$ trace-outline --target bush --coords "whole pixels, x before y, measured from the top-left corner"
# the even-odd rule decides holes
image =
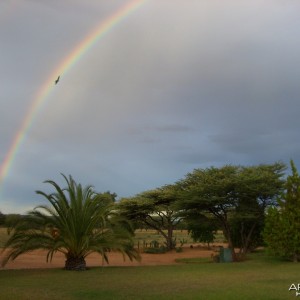
[[[0,214],[0,226],[4,226],[5,225],[5,221],[6,217],[1,211]]]
[[[153,254],[160,254],[165,253],[167,252],[167,248],[165,247],[161,247],[157,248],[146,248],[144,249],[144,253]]]

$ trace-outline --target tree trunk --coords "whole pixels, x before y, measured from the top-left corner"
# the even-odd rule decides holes
[[[299,259],[298,261],[298,256],[295,252],[293,255],[293,262],[298,263]]]
[[[175,246],[173,239],[173,225],[170,225],[168,228],[168,237],[167,244],[168,250],[172,250],[176,247]]]
[[[170,234],[169,229],[167,235],[164,231],[163,233],[163,230],[160,230],[160,232],[165,239],[166,240],[165,244],[166,242],[166,247],[168,251],[172,250],[174,248],[173,245],[172,235],[168,235]]]
[[[225,225],[223,229],[223,232],[227,240],[228,244],[228,248],[231,249],[232,255],[232,260],[233,262],[237,262],[238,260],[237,253],[236,255],[232,240],[230,228],[229,228],[228,224],[223,224]]]
[[[74,270],[79,271],[86,270],[86,262],[84,258],[85,257],[76,257],[68,256],[65,262],[65,270]]]
[[[228,236],[228,248],[231,249],[232,255],[232,260],[233,262],[237,262],[238,260],[237,253],[236,255],[235,251],[231,237],[230,233]]]
[[[254,223],[251,228],[248,234],[245,239],[243,239],[242,252],[243,258],[248,253],[250,248],[250,244],[253,232],[256,226],[256,223]]]

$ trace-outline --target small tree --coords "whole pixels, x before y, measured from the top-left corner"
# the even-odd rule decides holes
[[[187,224],[188,232],[190,233],[193,240],[195,242],[207,243],[208,248],[210,244],[210,243],[214,242],[215,236],[215,234],[218,228],[216,220],[213,219],[208,217],[203,214],[202,215],[194,214],[195,215],[190,215],[186,217],[187,219]]]
[[[120,200],[119,207],[121,214],[133,221],[143,225],[147,228],[151,228],[156,230],[165,238],[167,251],[175,248],[175,242],[173,236],[173,231],[176,226],[183,219],[178,214],[178,212],[175,208],[174,204],[176,199],[176,193],[173,188],[173,186],[167,186],[153,190],[146,191],[134,197]]]
[[[266,223],[264,231],[264,238],[270,252],[276,255],[284,257],[293,260],[294,262],[298,262],[300,258],[300,178],[293,161],[291,160],[292,175],[288,176],[285,187],[285,191],[281,196],[279,200],[279,207],[273,207],[269,209],[266,218]]]

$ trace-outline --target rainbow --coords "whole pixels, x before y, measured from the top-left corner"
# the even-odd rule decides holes
[[[82,57],[86,52],[114,27],[117,25],[129,15],[143,5],[148,0],[130,0],[123,6],[110,16],[103,21],[75,47],[75,48],[54,70],[38,92],[31,105],[19,129],[16,134],[10,147],[0,167],[0,185],[3,185],[4,180],[8,174],[20,146],[24,140],[30,129],[36,116],[46,102],[47,98],[54,86],[54,81],[58,75],[62,75],[69,71]]]

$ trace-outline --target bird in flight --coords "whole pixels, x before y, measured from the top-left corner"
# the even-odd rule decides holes
[[[55,85],[59,82],[60,76],[58,76],[58,77],[55,81]]]

